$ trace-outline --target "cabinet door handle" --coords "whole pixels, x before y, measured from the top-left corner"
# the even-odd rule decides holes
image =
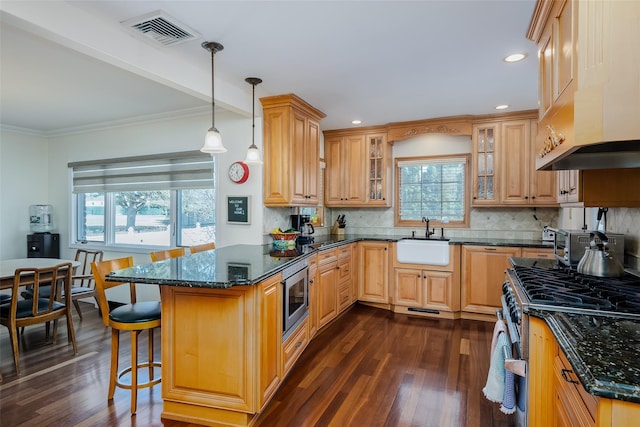
[[[495,251],[498,249],[496,248],[484,248],[484,250],[489,251]]]
[[[568,376],[573,373],[573,370],[567,369],[562,369],[561,372],[561,374],[564,380],[570,383],[574,384],[578,384],[578,381],[573,380]]]

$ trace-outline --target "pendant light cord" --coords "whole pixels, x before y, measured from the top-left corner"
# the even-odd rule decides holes
[[[256,84],[252,84],[253,91],[252,96],[252,146],[255,146],[255,90]]]
[[[215,111],[214,113],[215,107],[214,86],[214,60],[215,52],[212,48],[211,53],[211,83],[212,103],[211,101],[212,107],[212,129],[215,129]]]

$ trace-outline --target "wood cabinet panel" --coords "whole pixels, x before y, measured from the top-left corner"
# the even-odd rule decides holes
[[[495,315],[495,309],[501,307],[502,284],[505,278],[505,270],[510,267],[509,258],[521,256],[521,249],[513,247],[479,246],[462,245],[462,286],[461,307],[463,311],[484,314]]]
[[[317,301],[318,329],[320,329],[336,317],[337,313],[337,275],[336,260],[318,266],[318,278],[317,287],[318,297]]]
[[[259,334],[260,352],[259,365],[260,398],[259,407],[263,407],[275,393],[282,379],[280,342],[282,338],[282,306],[283,302],[281,281],[283,277],[279,274],[260,284],[260,311]]]
[[[553,359],[557,353],[558,349],[557,343],[543,320],[533,317],[529,317],[529,364],[527,372],[529,392],[528,407],[529,427],[544,427],[553,425],[556,400],[553,392],[554,388],[553,376],[551,370]]]
[[[402,268],[395,268],[395,275],[393,304],[412,307],[419,307],[422,305],[423,297],[422,270],[418,269]]]
[[[257,364],[254,359],[257,316],[255,286],[240,286],[229,289],[203,289],[161,286],[163,319],[162,338],[162,370],[163,382],[162,393],[166,408],[167,402],[226,408],[235,411],[256,412],[256,402],[255,379]],[[212,328],[211,325],[225,325],[225,328]],[[190,325],[186,329],[177,325]],[[221,347],[226,351],[220,352]]]
[[[359,274],[360,272],[358,299],[364,301],[378,303],[389,304],[389,299],[388,279],[389,269],[389,247],[387,242],[372,242],[366,241],[359,243]]]
[[[309,278],[309,312],[308,316],[309,332],[309,340],[313,339],[318,329],[318,278],[317,255],[313,255],[308,258]]]

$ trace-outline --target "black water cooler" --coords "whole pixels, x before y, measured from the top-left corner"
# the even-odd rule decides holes
[[[28,258],[60,258],[60,236],[56,233],[35,233],[27,235],[27,250]]]

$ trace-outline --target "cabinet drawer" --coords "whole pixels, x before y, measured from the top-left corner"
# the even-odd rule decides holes
[[[321,251],[317,256],[317,262],[319,266],[322,265],[336,261],[337,257],[336,251],[335,249],[333,250],[329,250]]]
[[[351,245],[346,245],[336,249],[338,259],[350,258],[351,256]]]
[[[526,248],[522,248],[522,257],[527,258],[555,259],[554,252],[553,254],[553,249],[549,248],[528,248],[524,247]]]
[[[347,282],[339,286],[338,291],[338,313],[342,312],[346,308],[350,305],[351,301],[351,296],[352,288],[351,284]]]
[[[571,426],[590,427],[595,426],[595,417],[597,409],[597,401],[595,397],[586,392],[580,383],[568,362],[560,350],[558,355],[554,358],[554,380],[556,388],[557,400],[556,405],[561,405],[563,418],[568,418]]]
[[[350,281],[352,272],[351,263],[351,259],[344,259],[339,261],[337,265],[338,269],[338,283],[342,283],[346,281]]]
[[[288,371],[298,358],[305,348],[308,342],[307,326],[307,322],[306,320],[299,325],[297,329],[283,344],[283,356],[284,370],[283,375],[287,373]]]

